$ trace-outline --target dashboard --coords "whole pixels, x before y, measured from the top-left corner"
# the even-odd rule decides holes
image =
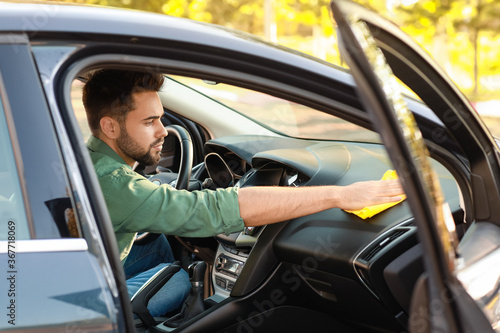
[[[318,304],[327,304],[331,311],[336,311],[347,320],[359,321],[359,309],[364,308],[371,314],[363,317],[364,325],[387,325],[405,325],[413,286],[423,271],[422,254],[416,235],[416,226],[407,201],[403,202],[371,218],[365,220],[336,208],[270,226],[250,229],[235,234],[218,236],[219,246],[212,274],[216,296],[221,298],[248,295],[277,270],[287,268],[304,286],[306,292],[321,300]],[[211,140],[205,144],[206,166],[209,175],[217,175],[222,179],[231,179],[230,182],[214,181],[220,187],[233,185],[238,187],[257,186],[282,186],[347,185],[359,181],[380,179],[386,171],[393,168],[383,145],[370,143],[319,141],[267,136],[234,136]],[[462,217],[459,192],[456,182],[448,170],[435,160],[430,160],[438,176],[446,199],[457,221]],[[281,282],[286,281],[283,274]]]

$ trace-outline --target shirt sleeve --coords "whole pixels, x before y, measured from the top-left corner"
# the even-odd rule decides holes
[[[237,188],[195,191],[177,190],[166,184],[158,186],[145,178],[126,168],[120,168],[108,175],[100,178],[101,185],[114,228],[115,232],[122,233],[149,232],[169,234],[187,237],[207,237],[222,233],[227,234],[243,230],[244,224],[239,211]]]

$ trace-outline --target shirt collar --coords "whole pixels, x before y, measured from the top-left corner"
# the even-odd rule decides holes
[[[112,158],[118,162],[127,165],[130,169],[130,166],[110,147],[103,141],[96,137],[92,135],[91,135],[87,141],[86,146],[87,144],[87,148],[94,152],[102,153],[103,154],[107,156]]]

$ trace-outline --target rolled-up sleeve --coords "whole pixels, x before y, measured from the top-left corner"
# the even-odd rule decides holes
[[[207,237],[222,233],[227,234],[243,230],[244,224],[239,211],[237,188],[195,191],[177,190],[168,185],[156,185],[128,168],[121,168],[100,179],[103,192],[112,220],[115,232],[120,233],[151,232],[190,237]]]
[[[149,232],[188,237],[208,237],[223,233],[227,234],[243,230],[244,223],[240,216],[238,200],[238,192],[237,188],[195,191],[177,190],[168,185],[157,185],[135,172],[125,163],[121,157],[102,141],[92,135],[87,142],[89,150],[114,229],[120,253],[120,260],[125,260],[132,246],[134,238],[137,232]]]

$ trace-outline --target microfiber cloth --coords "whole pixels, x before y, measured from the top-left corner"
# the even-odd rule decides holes
[[[345,211],[354,214],[358,216],[363,219],[370,218],[379,213],[398,204],[407,198],[404,196],[400,201],[382,204],[375,205],[366,207],[360,210],[352,211]],[[398,178],[397,174],[395,170],[388,170],[383,174],[382,180],[396,179]]]

